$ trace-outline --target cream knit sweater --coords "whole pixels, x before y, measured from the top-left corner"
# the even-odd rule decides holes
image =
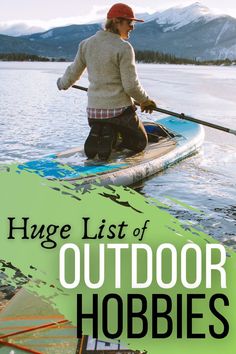
[[[118,108],[128,106],[133,103],[132,98],[140,103],[148,99],[148,95],[142,87],[137,76],[135,64],[135,57],[133,48],[128,42],[121,39],[119,35],[108,31],[100,30],[93,36],[81,42],[76,56],[74,61],[66,70],[63,76],[59,81],[58,85],[60,89],[68,89],[75,81],[79,79],[87,67],[89,84],[88,93],[88,108],[103,108],[105,109]]]

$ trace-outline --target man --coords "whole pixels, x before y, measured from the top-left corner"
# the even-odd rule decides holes
[[[134,29],[134,22],[145,22],[142,20],[136,19],[133,10],[128,6],[121,3],[117,3],[111,7],[107,14],[107,21],[105,25],[105,29],[99,31],[93,36],[81,42],[77,54],[73,63],[66,70],[62,78],[58,79],[57,84],[59,89],[68,89],[75,81],[79,79],[87,67],[89,84],[88,93],[88,106],[87,111],[89,124],[91,128],[89,135],[85,143],[84,149],[88,158],[93,158],[98,154],[99,159],[107,160],[110,155],[118,132],[122,138],[122,146],[136,152],[140,152],[145,149],[147,142],[147,135],[143,125],[136,114],[133,99],[140,104],[142,111],[151,113],[156,106],[155,102],[150,99],[138,80],[135,64],[135,57],[133,47],[126,41],[129,37],[129,33]]]

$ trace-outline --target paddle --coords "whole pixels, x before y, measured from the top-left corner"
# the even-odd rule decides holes
[[[156,111],[169,115],[180,118],[181,119],[194,122],[200,124],[219,130],[236,135],[236,130],[231,129],[226,127],[211,123],[206,121],[200,120],[184,114],[185,113],[179,113],[156,107],[158,108],[153,108],[154,111]],[[88,89],[84,87],[76,85],[73,85],[72,87],[83,91],[87,91]],[[135,104],[135,105],[139,105],[136,101]]]

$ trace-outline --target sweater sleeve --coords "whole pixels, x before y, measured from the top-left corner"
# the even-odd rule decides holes
[[[60,85],[62,89],[67,89],[76,81],[80,78],[86,67],[86,65],[83,57],[82,48],[82,42],[79,46],[79,48],[73,63],[67,67],[67,68],[64,74],[61,78],[60,81]]]
[[[125,46],[120,57],[120,71],[122,84],[124,89],[127,94],[139,103],[141,103],[147,100],[148,96],[146,92],[141,85],[138,78],[136,70],[135,61],[135,54],[133,48],[129,43],[125,43]]]

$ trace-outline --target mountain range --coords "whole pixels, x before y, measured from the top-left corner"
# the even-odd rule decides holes
[[[222,15],[216,14],[208,8],[198,2],[191,5],[183,7],[174,7],[161,12],[157,12],[151,15],[147,14],[138,15],[145,19],[145,23],[141,24],[137,23],[134,30],[131,34],[130,41],[134,48],[140,50],[149,50],[172,54],[179,57],[202,60],[217,59],[236,59],[236,18],[226,15]],[[76,53],[79,43],[84,39],[94,34],[103,26],[100,22],[94,24],[72,25],[63,27],[53,28],[45,32],[15,37],[0,34],[0,53],[25,53],[48,57],[73,59]]]

